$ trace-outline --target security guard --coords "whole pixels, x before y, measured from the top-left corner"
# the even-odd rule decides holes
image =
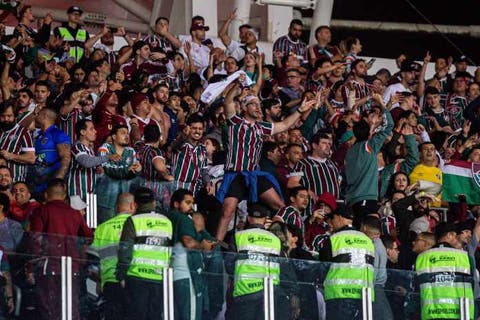
[[[63,39],[69,46],[68,56],[74,59],[74,62],[77,63],[84,57],[85,53],[85,44],[90,37],[88,31],[83,28],[80,24],[80,20],[84,10],[77,6],[72,6],[67,10],[68,18],[68,22],[63,23],[61,26],[54,29],[54,35]]]
[[[374,256],[374,246],[372,240],[363,233],[356,230],[352,227],[353,217],[353,212],[344,206],[339,206],[328,217],[333,228],[334,234],[324,241],[319,251],[319,257],[321,261],[331,262],[325,266],[329,268],[324,281],[324,298],[326,302],[326,312],[327,320],[331,318],[336,320],[349,319],[362,319],[362,288],[367,287],[372,288],[372,297],[373,299],[374,266],[373,268]]]
[[[435,233],[438,241],[436,246],[422,253],[417,257],[415,267],[417,277],[416,281],[420,288],[421,314],[421,319],[460,319],[460,298],[469,298],[469,320],[474,318],[472,265],[467,252],[459,249],[461,246],[456,236],[456,229],[453,223],[442,222],[436,226]]]
[[[248,221],[249,225],[246,229],[235,234],[235,245],[239,254],[235,263],[233,296],[234,310],[233,315],[234,319],[240,319],[244,320],[255,319],[263,319],[264,299],[263,300],[264,280],[264,276],[271,276],[275,286],[279,284],[280,270],[278,259],[281,249],[281,242],[279,238],[269,231],[266,231],[264,226],[268,212],[267,208],[259,204],[251,204],[248,208]]]
[[[154,212],[156,204],[152,190],[140,186],[134,193],[136,208],[136,213],[125,221],[120,240],[116,278],[125,289],[129,303],[127,307],[127,319],[149,320],[158,319],[163,313],[163,270],[169,266],[171,257],[171,245],[173,230],[171,221],[165,216]]]
[[[92,245],[92,249],[97,253],[100,259],[100,272],[101,270],[100,280],[103,296],[105,299],[105,318],[108,320],[123,320],[125,316],[126,300],[124,292],[115,277],[115,273],[118,260],[117,259],[119,243],[123,226],[125,222],[135,211],[135,204],[133,194],[126,192],[119,195],[117,201],[117,210],[118,214],[112,218],[99,225],[95,231],[94,238]]]

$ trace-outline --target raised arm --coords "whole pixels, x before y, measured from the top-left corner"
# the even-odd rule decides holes
[[[231,22],[235,19],[236,19],[236,14],[237,8],[235,8],[231,13],[229,17],[224,23],[221,28],[219,32],[219,36],[223,44],[227,47],[229,46],[232,40],[230,36],[228,34],[228,29]]]
[[[303,113],[307,112],[312,109],[312,107],[317,103],[316,99],[308,101],[304,100],[301,105],[296,111],[281,122],[276,123],[274,124],[273,135],[287,130],[300,118]]]

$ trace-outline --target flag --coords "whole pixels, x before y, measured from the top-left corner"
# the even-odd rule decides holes
[[[443,191],[442,195],[444,200],[450,202],[460,202],[456,195],[465,193],[468,204],[480,204],[480,163],[476,163],[460,160],[453,160],[444,166],[443,171]]]

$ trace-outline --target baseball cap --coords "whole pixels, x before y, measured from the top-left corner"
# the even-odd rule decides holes
[[[145,204],[150,203],[155,200],[153,192],[151,189],[144,187],[140,187],[136,189],[134,193],[134,198],[135,202],[141,204]]]
[[[268,216],[269,214],[269,212],[267,208],[263,205],[259,203],[252,203],[254,204],[249,204],[247,209],[249,218],[250,217],[257,218],[263,218]]]
[[[67,11],[67,14],[70,14],[76,12],[80,13],[80,15],[83,14],[83,10],[80,7],[76,6],[70,6]]]
[[[457,233],[457,231],[456,227],[454,223],[444,222],[440,222],[442,223],[437,224],[435,228],[435,235],[437,239],[438,239],[446,234],[450,232],[454,232]]]
[[[418,71],[418,64],[411,60],[404,60],[402,64],[400,70],[401,72],[405,72]]]
[[[201,30],[209,31],[210,28],[208,26],[204,26],[204,24],[202,23],[195,23],[194,25],[193,23],[190,29],[190,31]]]
[[[474,227],[475,221],[473,220],[466,220],[468,221],[458,222],[456,224],[455,223],[457,235],[458,234],[465,230],[469,230],[472,231]]]
[[[133,110],[134,111],[143,101],[147,100],[147,101],[149,100],[147,95],[142,93],[135,93],[132,98],[130,102],[131,102],[131,106]]]
[[[462,55],[460,56],[456,59],[455,63],[468,62],[468,57],[466,55]]]
[[[332,193],[326,192],[322,194],[321,194],[317,200],[317,204],[319,203],[323,203],[330,207],[332,211],[335,211],[337,209],[337,205],[335,196]]]

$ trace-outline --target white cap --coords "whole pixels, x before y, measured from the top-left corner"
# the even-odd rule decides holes
[[[87,206],[87,204],[77,195],[72,195],[74,196],[70,196],[70,205],[73,209],[78,210],[82,210],[86,208]]]

